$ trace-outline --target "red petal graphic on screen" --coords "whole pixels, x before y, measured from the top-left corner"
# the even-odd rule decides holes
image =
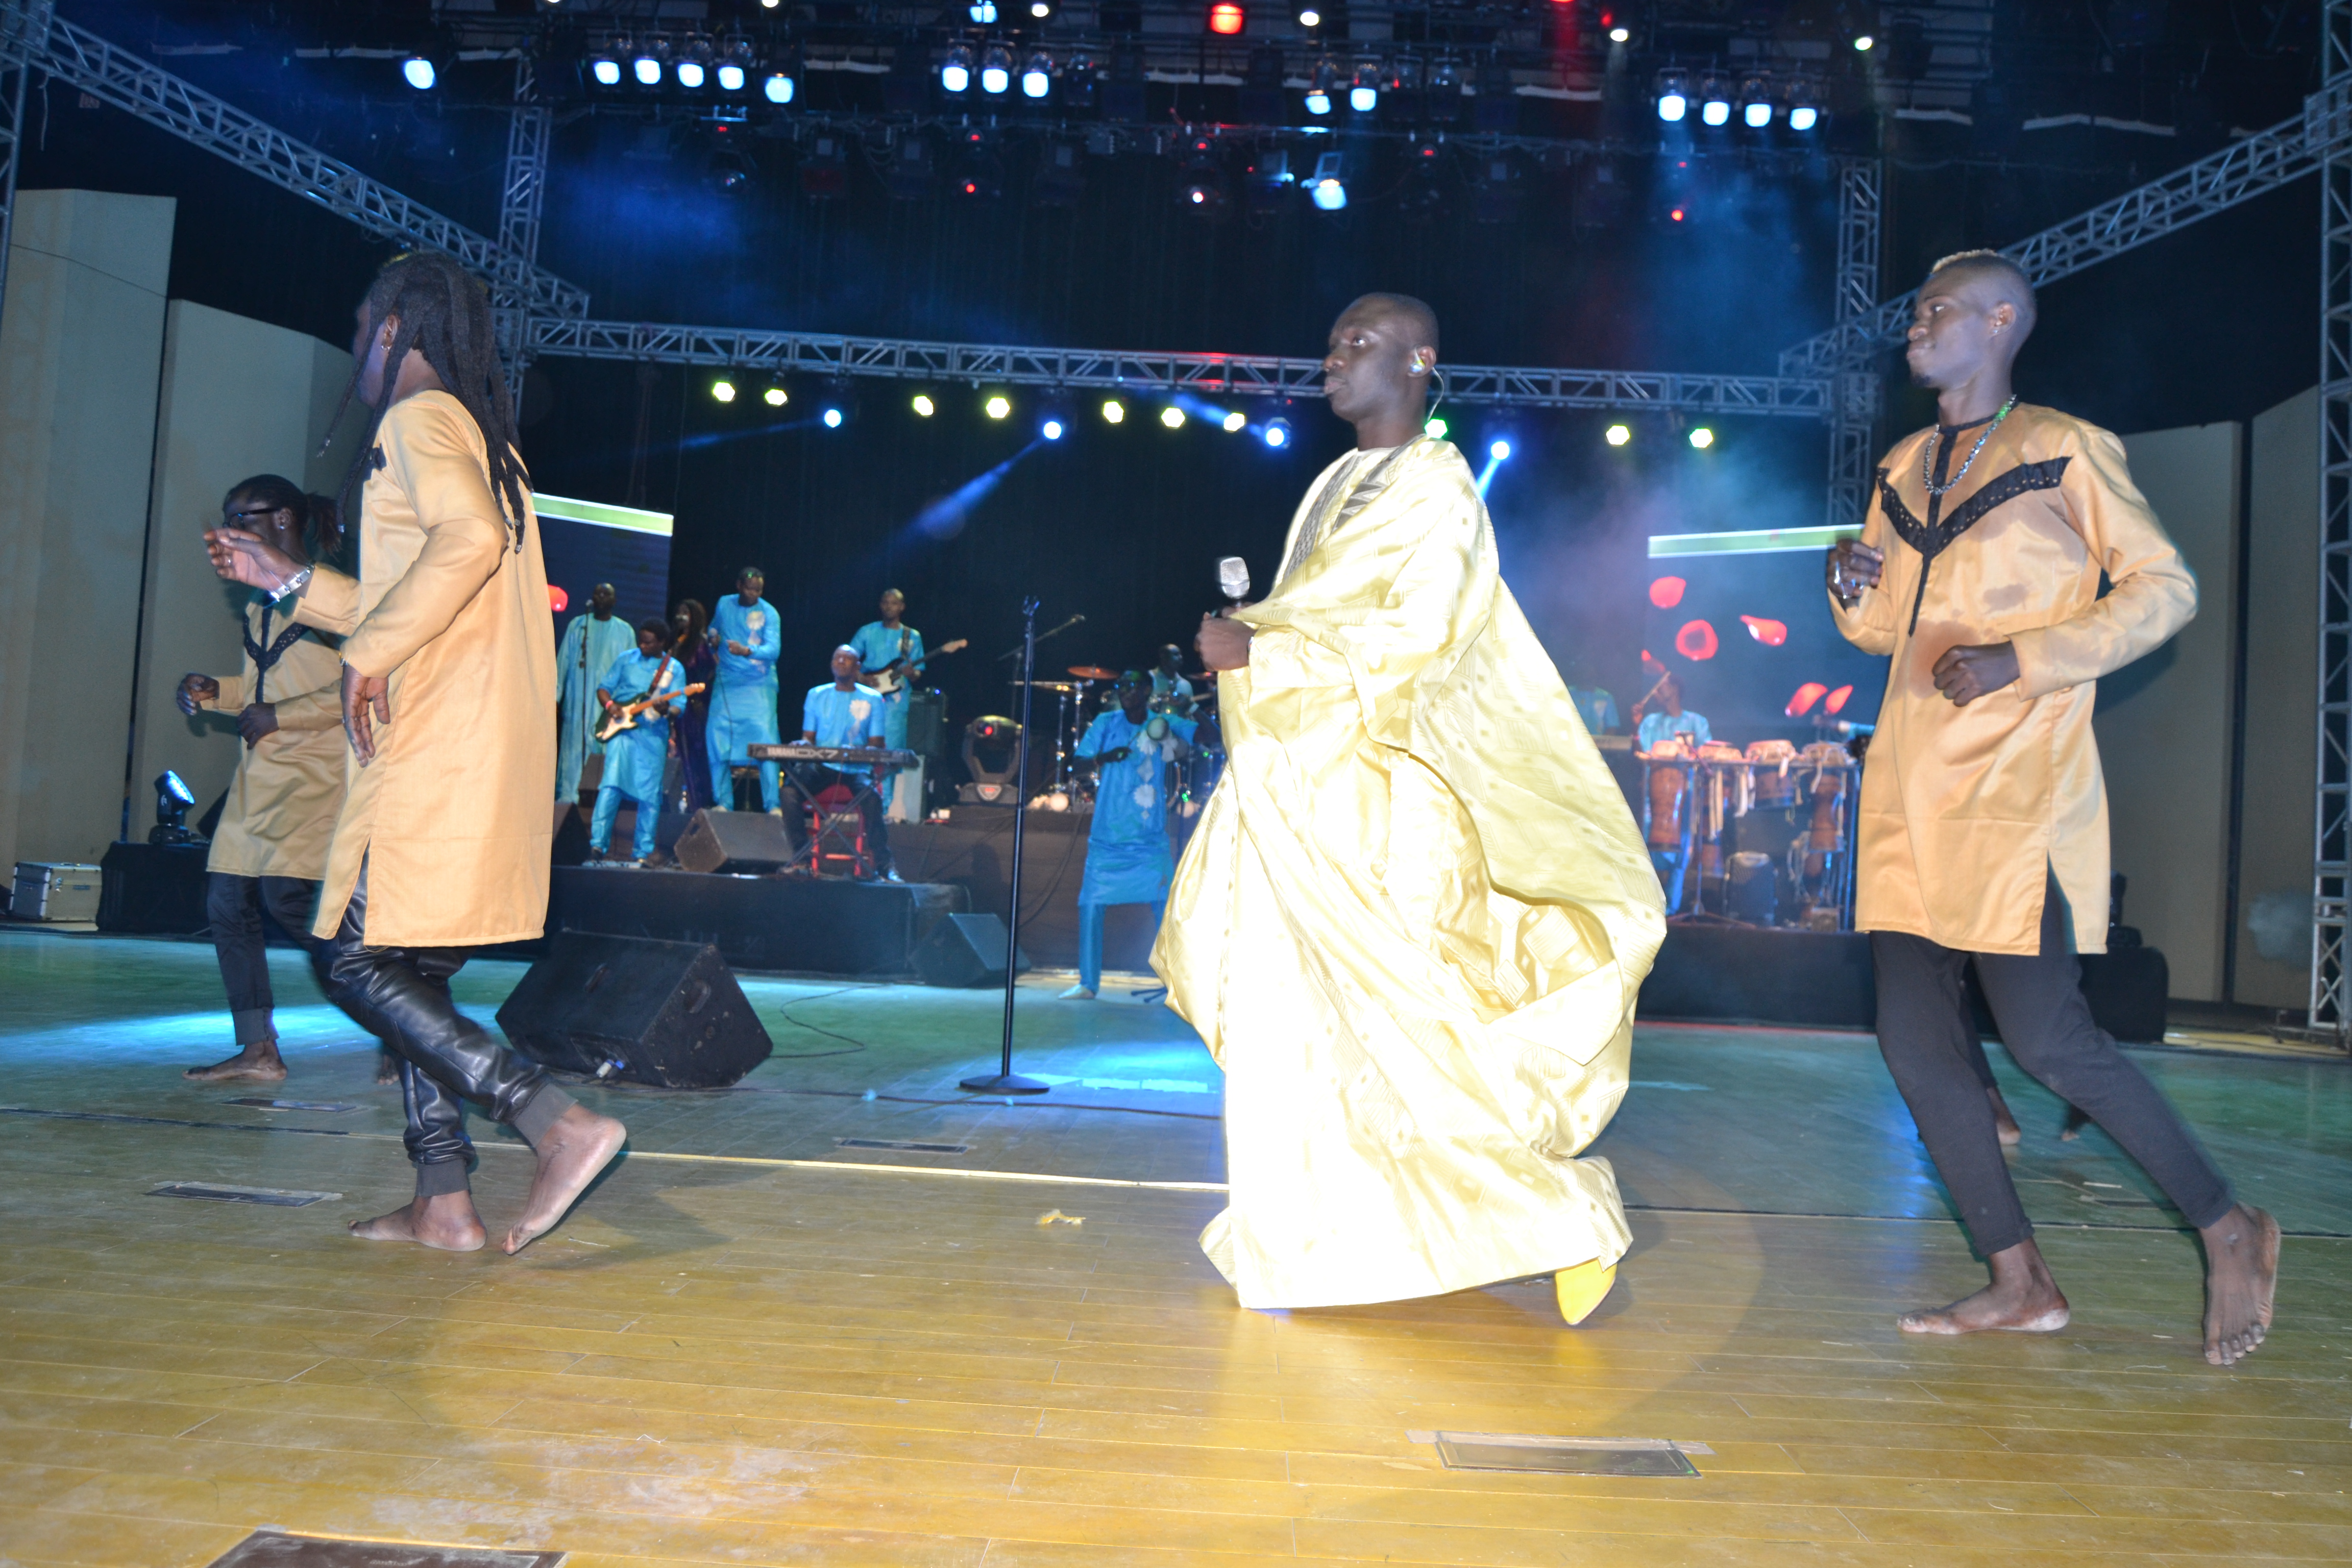
[[[1654,579],[1649,589],[1649,598],[1654,606],[1663,609],[1670,609],[1680,604],[1685,593],[1686,582],[1682,577],[1669,575]]]
[[[1824,710],[1828,713],[1834,714],[1840,712],[1852,695],[1853,688],[1851,684],[1839,688],[1829,693],[1824,705]]]
[[[547,586],[551,602],[551,613],[561,614],[568,607],[568,594],[562,586],[551,584]]]
[[[1710,659],[1718,651],[1719,644],[1717,633],[1710,624],[1702,619],[1687,622],[1676,632],[1675,649],[1685,658],[1695,660]]]
[[[1766,646],[1778,647],[1784,645],[1788,636],[1788,629],[1784,622],[1751,616],[1742,615],[1739,618],[1747,627],[1751,637]]]
[[[1828,689],[1820,682],[1807,682],[1799,687],[1784,709],[1784,713],[1791,718],[1804,715],[1822,699]]]

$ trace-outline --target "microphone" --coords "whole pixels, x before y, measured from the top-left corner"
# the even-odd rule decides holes
[[[1231,605],[1237,605],[1251,591],[1251,578],[1246,560],[1236,555],[1220,558],[1217,568],[1220,588]]]

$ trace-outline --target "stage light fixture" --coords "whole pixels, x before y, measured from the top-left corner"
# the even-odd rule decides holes
[[[1032,54],[1024,64],[1020,80],[1022,94],[1030,100],[1044,100],[1051,93],[1053,79],[1051,57],[1046,51],[1039,50]]]
[[[820,419],[827,429],[837,429],[845,423],[845,417],[844,410],[838,406],[828,405],[821,411]]]
[[[937,406],[934,401],[927,393],[918,393],[912,397],[910,405],[914,413],[920,417],[929,418],[934,416]]]
[[[968,90],[971,85],[974,63],[973,52],[968,45],[959,44],[950,49],[940,69],[940,80],[943,89],[951,94],[961,94]]]
[[[1303,4],[1294,6],[1294,20],[1300,28],[1312,31],[1321,26],[1324,19],[1319,6],[1310,4]]]
[[[736,37],[729,41],[725,47],[716,71],[717,83],[722,91],[739,93],[746,89],[756,57],[749,39]]]
[[[714,400],[722,404],[731,404],[737,396],[737,388],[730,379],[721,377],[713,381],[710,386],[710,395]]]
[[[1010,49],[1001,44],[992,44],[982,52],[980,62],[979,79],[982,90],[988,95],[1002,96],[1009,91],[1012,84],[1013,62]]]
[[[1360,64],[1353,76],[1349,94],[1349,106],[1356,113],[1370,113],[1376,109],[1379,98],[1379,68],[1375,62],[1366,61]]]
[[[419,91],[429,91],[436,86],[437,71],[434,61],[423,56],[413,56],[404,60],[401,69],[404,80],[412,88]]]
[[[634,53],[632,70],[635,81],[642,86],[654,87],[660,84],[670,50],[667,39],[656,37],[642,42]]]
[[[1029,10],[1032,18],[1042,22],[1052,18],[1054,12],[1054,5],[1051,0],[1031,0]]]
[[[1874,47],[1874,38],[1872,35],[1865,33],[1855,36],[1853,41],[1853,47],[1859,52],[1867,52]]]
[[[1802,132],[1812,131],[1818,121],[1818,110],[1810,105],[1799,105],[1790,109],[1788,124],[1792,131]]]
[[[621,83],[623,73],[621,62],[607,50],[600,50],[590,58],[590,73],[593,80],[599,86],[608,88],[617,87]]]
[[[706,37],[697,37],[690,39],[677,62],[676,75],[678,85],[690,90],[700,90],[709,79],[713,56],[711,45]]]
[[[1506,439],[1496,439],[1489,445],[1489,458],[1497,462],[1507,460],[1512,455],[1511,444]]]
[[[1287,420],[1280,416],[1275,416],[1265,421],[1261,430],[1262,439],[1268,447],[1277,449],[1286,448],[1292,442],[1292,429]]]
[[[983,405],[983,412],[992,419],[1002,420],[1009,416],[1013,407],[1010,399],[1003,394],[994,394],[988,397]]]
[[[1163,426],[1171,430],[1181,429],[1186,422],[1186,415],[1179,405],[1171,405],[1163,407],[1159,417]]]
[[[763,84],[763,94],[769,102],[781,106],[792,104],[796,95],[796,78],[789,72],[775,71],[769,74]]]
[[[1244,7],[1235,0],[1213,0],[1206,12],[1206,28],[1212,34],[1223,37],[1239,36],[1247,26]]]
[[[1702,122],[1710,127],[1721,127],[1728,123],[1732,107],[1728,87],[1720,76],[1710,73],[1702,79],[1699,89]]]
[[[1696,449],[1705,450],[1712,447],[1716,438],[1713,432],[1709,427],[1700,426],[1693,428],[1689,431],[1687,438],[1690,446]]]
[[[1424,422],[1423,432],[1426,437],[1434,439],[1445,439],[1451,428],[1447,421],[1441,416],[1432,416]]]
[[[1222,428],[1227,433],[1238,433],[1245,429],[1248,423],[1247,415],[1239,411],[1233,411],[1225,414],[1221,420]]]
[[[782,0],[759,0],[762,8],[772,10],[778,8]]]
[[[1785,94],[1789,127],[1792,132],[1804,132],[1813,130],[1821,119],[1823,92],[1819,83],[1808,78],[1799,77],[1789,82]]]
[[[1305,98],[1305,108],[1309,114],[1319,117],[1331,113],[1333,91],[1339,80],[1339,67],[1332,58],[1326,56],[1318,61],[1312,70]]]
[[[1347,206],[1348,196],[1344,175],[1344,154],[1333,150],[1318,155],[1314,174],[1308,184],[1310,197],[1317,209],[1328,212],[1343,210]]]
[[[1763,129],[1769,127],[1774,117],[1775,108],[1770,82],[1761,77],[1748,77],[1741,82],[1739,91],[1744,123],[1750,129]]]
[[[722,91],[732,93],[743,91],[747,79],[743,67],[731,60],[719,65],[715,73],[718,85]]]
[[[1101,415],[1106,423],[1116,425],[1122,424],[1127,414],[1124,405],[1118,399],[1105,399],[1101,406]]]
[[[1621,25],[1611,26],[1608,33],[1608,37],[1612,44],[1622,45],[1630,42],[1632,35],[1630,27]]]
[[[999,11],[992,0],[978,0],[967,6],[968,16],[974,24],[982,26],[992,26],[998,20]]]
[[[1685,118],[1688,106],[1688,80],[1685,72],[1670,69],[1659,72],[1654,86],[1657,115],[1660,121],[1670,123],[1680,122]]]
[[[1066,432],[1066,426],[1063,421],[1058,418],[1049,417],[1041,424],[1040,435],[1043,439],[1049,442],[1058,442]]]
[[[1629,444],[1633,433],[1625,424],[1613,424],[1607,427],[1603,437],[1607,444],[1614,447],[1622,447]]]

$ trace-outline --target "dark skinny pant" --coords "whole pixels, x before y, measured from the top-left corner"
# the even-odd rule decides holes
[[[2228,1184],[2162,1095],[2093,1020],[2080,986],[2080,965],[2069,948],[2064,902],[2053,880],[2046,891],[2038,956],[1969,954],[1907,933],[1872,932],[1879,1047],[1934,1163],[1978,1249],[1990,1257],[2033,1236],[2001,1153],[1991,1106],[1971,1057],[1981,1053],[1961,987],[1962,970],[1971,958],[2009,1054],[2022,1069],[2094,1120],[2139,1164],[2190,1223],[2201,1228],[2222,1219],[2236,1201]]]
[[[273,1019],[274,1000],[268,963],[263,910],[308,952],[323,992],[330,990],[326,969],[327,944],[310,935],[317,883],[306,879],[270,876],[257,878],[213,871],[207,875],[206,914],[233,1020],[236,1040],[239,1047],[276,1038]]]
[[[474,1100],[537,1148],[550,1127],[574,1101],[538,1067],[518,1056],[454,1005],[447,983],[468,959],[470,949],[371,947],[363,942],[368,880],[365,861],[331,948],[328,969],[333,999],[373,1027],[398,1055],[406,1120],[404,1142],[415,1171],[418,1198],[466,1191],[471,1144],[463,1126],[461,1098]]]

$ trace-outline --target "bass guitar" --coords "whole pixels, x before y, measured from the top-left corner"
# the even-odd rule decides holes
[[[900,657],[877,670],[861,671],[861,679],[880,695],[890,696],[907,684],[907,672],[914,660],[910,653],[902,653]],[[926,652],[925,660],[946,657],[968,647],[968,639],[959,638]]]
[[[699,694],[707,689],[703,683],[694,683],[619,704],[597,728],[595,739],[601,745],[621,732],[636,728],[639,716],[655,704]]]

